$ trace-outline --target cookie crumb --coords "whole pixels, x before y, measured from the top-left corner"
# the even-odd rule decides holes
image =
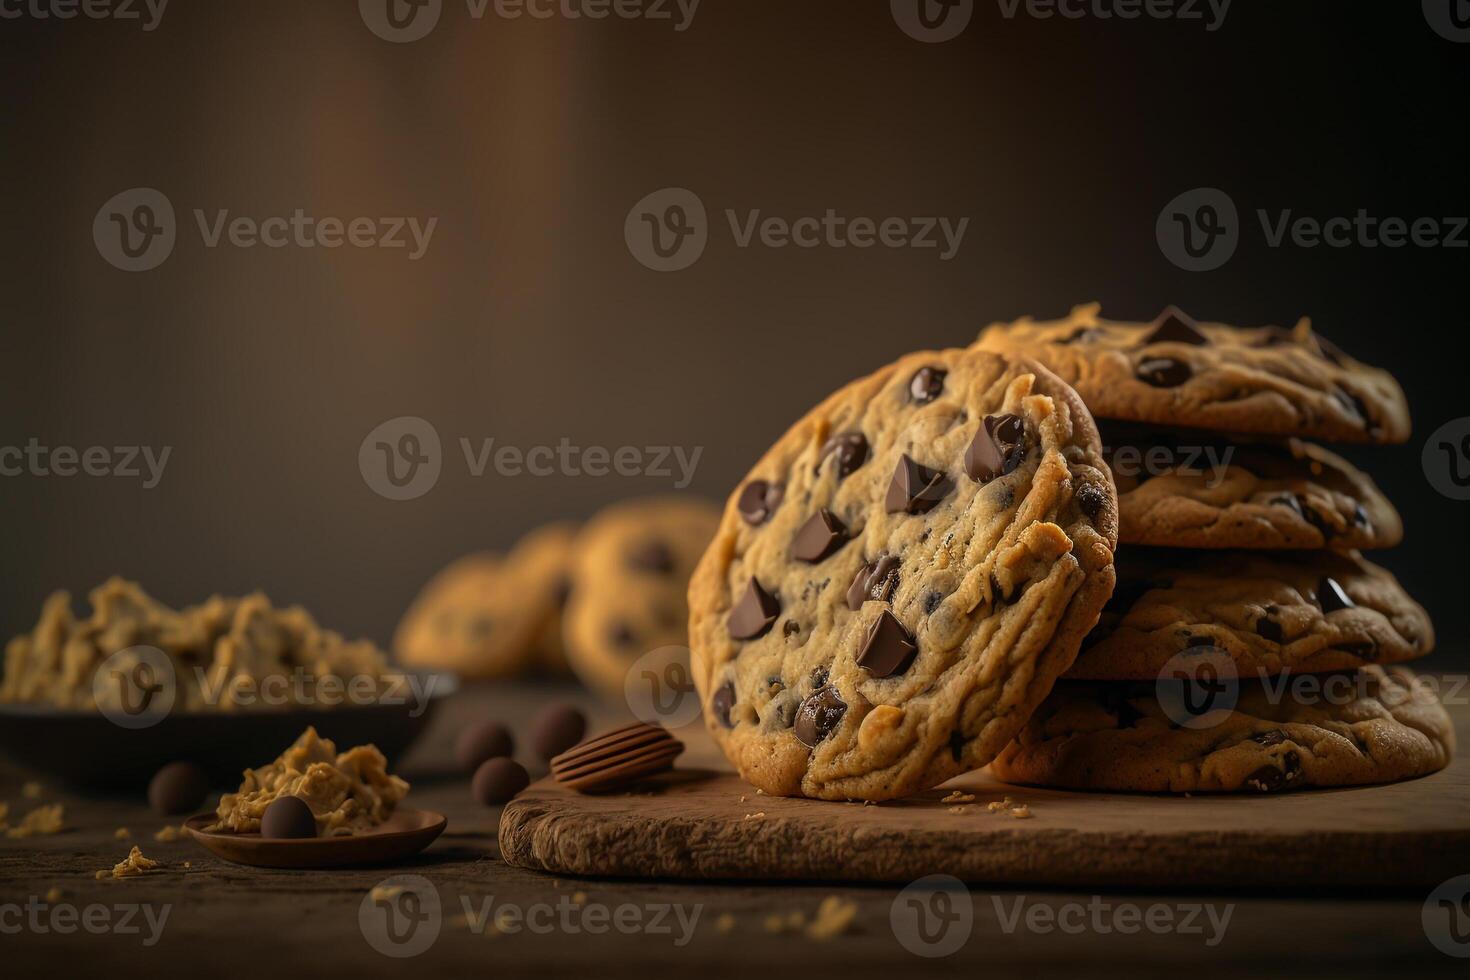
[[[970,808],[963,806],[953,806],[948,808],[948,812],[952,814],[964,814]]]
[[[125,827],[119,827],[114,832],[114,838],[117,840],[125,840],[130,839],[131,835],[129,828]]]
[[[968,794],[955,790],[941,800],[942,803],[970,803],[974,802],[976,798],[974,794]]]
[[[166,825],[153,835],[154,840],[160,842],[174,842],[187,837],[187,829],[182,825]]]
[[[752,820],[759,820],[765,818],[766,815],[764,811],[757,811],[757,812],[745,814],[743,819],[747,821]]]
[[[26,814],[18,826],[10,827],[5,831],[7,837],[15,839],[59,833],[63,828],[64,810],[62,804],[43,804]]]
[[[45,901],[48,903],[55,903],[60,901],[63,896],[63,892],[59,887],[53,886],[45,893]]]
[[[723,934],[728,934],[735,928],[736,922],[735,917],[729,913],[723,913],[718,916],[715,923],[717,931]]]
[[[183,868],[187,869],[191,869],[192,865],[191,861],[187,860],[183,862]]]
[[[987,804],[987,810],[991,813],[995,813],[1009,810],[1018,805],[1008,796],[999,801],[993,801]]]
[[[95,876],[98,881],[110,876],[115,879],[139,876],[162,866],[161,862],[149,859],[144,856],[138,846],[134,845],[126,858],[116,864],[110,871],[98,871]]]
[[[587,901],[588,897],[586,893],[582,891],[577,891],[572,895],[571,900],[575,905],[584,905]]]
[[[744,804],[746,803],[747,799],[746,795],[742,795],[739,800],[739,803]]]
[[[1010,816],[1017,819],[1028,819],[1034,817],[1029,805],[1022,804],[1010,810]]]
[[[841,935],[850,925],[857,913],[857,903],[845,901],[834,895],[828,895],[821,903],[814,919],[806,929],[806,936],[816,941],[826,941]]]
[[[369,893],[370,900],[374,904],[390,902],[403,892],[403,888],[398,886],[384,885],[373,886]]]

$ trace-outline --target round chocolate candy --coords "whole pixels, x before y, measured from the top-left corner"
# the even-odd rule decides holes
[[[285,796],[277,799],[268,804],[262,816],[260,833],[263,838],[284,839],[298,839],[313,838],[317,836],[317,827],[314,815],[306,802],[295,796]]]
[[[472,794],[475,800],[485,806],[498,805],[507,802],[530,784],[529,776],[525,768],[511,759],[503,757],[488,759],[475,772],[472,782]]]
[[[455,745],[455,757],[460,768],[467,772],[473,772],[485,761],[492,758],[513,755],[514,743],[511,733],[505,726],[495,721],[483,720],[466,726],[460,733]]]
[[[204,803],[209,791],[208,779],[202,768],[192,762],[179,761],[168,764],[159,769],[150,781],[147,792],[149,803],[153,810],[160,815],[175,815],[195,811]]]
[[[560,703],[549,706],[539,714],[534,724],[532,734],[532,746],[538,756],[548,761],[580,742],[586,733],[587,721],[582,712],[570,704]]]

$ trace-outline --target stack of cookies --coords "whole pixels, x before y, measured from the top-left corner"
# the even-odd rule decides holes
[[[1403,523],[1369,476],[1308,439],[1380,444],[1405,442],[1410,432],[1403,390],[1387,372],[1356,361],[1300,322],[1295,328],[1238,328],[1195,321],[1172,307],[1151,323],[1106,322],[1090,304],[1057,321],[996,324],[981,334],[977,349],[1034,357],[1074,387],[1097,418],[1119,495],[1118,588],[1064,678],[991,768],[1003,780],[1066,788],[1158,792],[1269,791],[1388,782],[1430,773],[1446,766],[1454,745],[1450,720],[1427,683],[1399,664],[1431,652],[1435,639],[1429,618],[1392,575],[1360,554],[1400,543]]]
[[[641,655],[660,649],[679,655],[687,644],[687,582],[718,521],[718,509],[700,498],[683,495],[634,499],[610,504],[581,527],[562,521],[529,531],[506,555],[482,551],[457,560],[429,581],[402,619],[393,646],[405,665],[450,669],[469,679],[502,679],[539,671],[557,673],[570,669],[590,688],[616,703],[624,699],[626,675]]]

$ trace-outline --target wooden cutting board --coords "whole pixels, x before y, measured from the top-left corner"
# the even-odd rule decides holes
[[[940,872],[974,883],[1074,887],[1368,889],[1429,889],[1470,866],[1470,760],[1459,759],[1446,771],[1419,780],[1379,787],[1297,792],[1275,796],[1158,796],[1078,793],[1009,786],[980,771],[908,800],[869,806],[762,796],[734,775],[714,769],[679,769],[626,794],[581,796],[543,778],[505,807],[498,832],[502,854],[514,866],[563,874],[690,879],[808,880],[904,883]],[[1024,820],[986,806],[1007,798],[1027,805],[1033,816]],[[976,797],[971,804],[945,803],[943,798],[956,789]]]

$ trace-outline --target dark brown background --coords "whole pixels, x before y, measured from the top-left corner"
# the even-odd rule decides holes
[[[1118,317],[1150,317],[1168,302],[1222,321],[1290,323],[1306,312],[1330,338],[1399,374],[1414,406],[1415,443],[1359,453],[1406,513],[1410,543],[1385,559],[1437,616],[1446,666],[1462,645],[1464,509],[1433,492],[1418,462],[1423,439],[1441,423],[1467,413],[1462,380],[1465,250],[1267,249],[1253,232],[1223,270],[1195,275],[1170,266],[1154,245],[1154,218],[1167,199],[1196,185],[1223,187],[1244,212],[1289,207],[1302,214],[1465,215],[1463,111],[1470,52],[1431,33],[1416,4],[1236,4],[1217,33],[1197,23],[1004,19],[986,2],[960,40],[925,46],[901,34],[884,2],[705,0],[684,34],[665,23],[471,20],[455,0],[426,40],[393,46],[367,32],[352,2],[172,2],[156,32],[110,21],[0,22],[0,173],[3,195],[0,445],[173,445],[161,487],[97,478],[0,479],[0,634],[28,628],[47,590],[84,590],[119,571],[175,603],[259,587],[314,608],[325,622],[384,641],[413,590],[444,560],[561,515],[587,515],[605,500],[667,488],[667,480],[468,477],[454,441],[462,435],[516,444],[705,446],[694,490],[721,498],[783,427],[832,388],[910,348],[965,344],[990,319],[1059,312],[1093,298]],[[720,214],[725,207],[779,214],[970,216],[962,252],[947,264],[928,251],[734,248]],[[428,255],[410,263],[401,251],[202,248],[189,212],[196,207],[251,214],[439,216]],[[431,419],[446,442],[446,472],[428,497],[397,504],[372,494],[357,471],[356,448],[372,426],[399,414]],[[668,184],[696,190],[715,219],[709,249],[692,269],[662,276],[635,263],[621,235],[632,202]],[[180,214],[180,244],[160,269],[129,275],[106,265],[92,245],[91,218],[110,195],[140,184],[164,190]]]

